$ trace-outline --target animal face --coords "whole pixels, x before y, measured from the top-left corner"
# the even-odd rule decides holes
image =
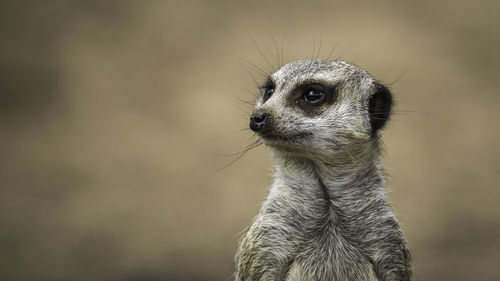
[[[250,120],[250,128],[257,133],[267,145],[275,149],[310,155],[318,154],[322,155],[351,150],[362,149],[363,144],[368,143],[378,136],[378,131],[382,128],[389,117],[392,103],[392,97],[388,89],[376,81],[365,71],[351,64],[340,61],[323,62],[319,61],[297,61],[284,66],[272,74],[262,86],[262,96],[258,99]]]

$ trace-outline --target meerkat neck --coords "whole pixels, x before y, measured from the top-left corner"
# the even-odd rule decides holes
[[[345,161],[341,164],[336,163],[334,159],[327,161],[320,159],[317,160],[298,157],[293,157],[274,154],[275,166],[275,178],[288,186],[295,186],[298,184],[317,186],[318,185],[324,185],[331,193],[351,191],[352,192],[360,191],[365,192],[371,189],[378,189],[383,186],[385,181],[383,168],[378,153],[359,156],[363,159],[352,157],[351,161]]]
[[[296,158],[285,162],[279,161],[276,166],[275,178],[267,202],[282,201],[284,197],[292,209],[296,208],[313,217],[318,215],[332,217],[340,217],[354,219],[357,215],[359,210],[366,206],[375,204],[380,205],[377,209],[385,214],[390,214],[385,194],[383,170],[379,160],[375,156],[369,161],[361,161],[361,165],[339,168],[321,162]],[[351,224],[349,220],[341,221],[337,223]]]

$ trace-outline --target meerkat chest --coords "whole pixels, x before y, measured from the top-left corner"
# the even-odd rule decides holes
[[[303,281],[324,280],[339,281],[343,280],[358,281],[374,281],[378,280],[373,269],[373,265],[356,246],[352,245],[339,234],[334,232],[328,237],[319,237],[314,241],[304,244],[299,250],[289,268],[286,276],[285,281]]]
[[[244,247],[247,255],[243,260],[248,263],[247,267],[253,270],[252,275],[256,272],[262,277],[257,280],[277,280],[294,281],[339,280],[368,281],[377,280],[374,273],[372,264],[357,245],[342,233],[342,229],[331,210],[329,204],[321,199],[312,200],[304,197],[290,197],[288,192],[275,193],[270,195],[257,219],[248,234]]]

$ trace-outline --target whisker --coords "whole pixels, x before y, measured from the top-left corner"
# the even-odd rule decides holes
[[[272,65],[266,57],[261,49],[258,45],[256,41],[252,35],[247,31],[247,34],[250,38],[253,44],[256,48],[257,50],[264,60],[268,65],[272,70],[273,68],[273,66]]]
[[[350,49],[352,47],[352,43],[349,43],[349,44],[346,50],[336,59],[341,60],[342,60],[342,58]]]
[[[277,58],[277,69],[281,68],[280,57],[280,55],[277,43],[273,35],[271,33],[270,35],[272,40],[274,44],[275,49]]]
[[[234,156],[239,155],[246,152],[249,148],[250,149],[258,143],[262,141],[259,139],[248,145],[242,150],[234,153],[215,153],[212,155],[219,157],[230,157]]]
[[[322,46],[322,42],[323,38],[322,32],[320,32],[320,38],[318,51],[317,58],[315,59],[319,59],[321,51]]]
[[[314,59],[315,51],[315,39],[313,35],[312,45],[313,49],[312,47],[312,54],[310,60],[311,61],[315,60]]]
[[[415,113],[427,115],[430,114],[429,112],[414,110],[395,109],[394,109],[390,111],[388,112],[390,113],[396,113],[394,114],[405,113]],[[388,113],[387,111],[376,111],[373,113],[380,114],[384,114]]]
[[[213,173],[218,172],[230,166],[240,159],[249,151],[263,144],[261,140],[260,139],[256,141],[242,151],[238,153],[236,153],[232,156],[236,156],[236,155],[238,156],[227,164],[214,170]]]
[[[240,129],[239,128],[238,132],[249,131],[251,130],[247,127],[244,128]]]
[[[236,98],[238,102],[243,103],[249,105],[253,107],[255,104],[255,102],[253,101],[249,101],[241,99],[242,98],[235,97],[235,100]],[[247,90],[246,91],[252,94],[256,94],[253,91]]]
[[[246,89],[242,89],[246,92],[250,94],[254,97],[254,100],[250,101],[245,101],[245,103],[250,103],[250,106],[251,104],[253,108],[255,105],[255,100],[261,97],[261,93],[254,90]]]
[[[325,61],[329,61],[333,53],[336,49],[339,43],[337,42],[333,47],[327,57]]]
[[[408,69],[406,70],[401,74],[392,82],[388,84],[384,85],[387,87],[390,87],[391,86],[400,80],[403,76],[407,74],[409,70]]]
[[[284,43],[287,33],[285,32],[281,41],[281,47],[280,45],[281,52],[281,56],[282,60],[281,65],[284,65],[285,60],[284,49]]]
[[[245,60],[244,61],[254,67],[256,71],[260,72],[261,75],[265,77],[269,76],[268,75],[268,72],[264,71],[263,69],[259,67],[254,63],[248,60],[243,59]],[[247,72],[251,73],[246,67],[245,65],[242,65],[246,68]],[[254,78],[253,74],[252,77]],[[258,84],[257,82],[256,84]]]

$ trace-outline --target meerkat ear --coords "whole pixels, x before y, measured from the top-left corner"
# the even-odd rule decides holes
[[[393,103],[392,95],[388,88],[378,83],[375,83],[374,92],[371,96],[369,100],[369,115],[372,135],[374,135],[381,129],[382,129],[389,118],[391,112],[391,108]]]

